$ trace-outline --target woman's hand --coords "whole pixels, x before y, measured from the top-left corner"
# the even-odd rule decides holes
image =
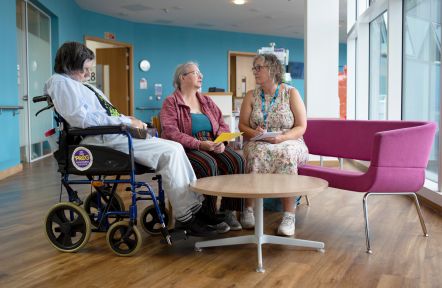
[[[251,138],[258,136],[264,133],[265,132],[267,131],[262,128],[258,126],[252,133],[253,135]]]
[[[212,141],[201,141],[200,144],[200,150],[207,151],[214,151],[217,144]]]
[[[225,148],[225,147],[224,143],[216,143],[216,145],[213,151],[214,152],[219,154],[224,152]]]
[[[261,139],[261,141],[262,141],[273,144],[278,144],[284,142],[285,140],[283,136],[283,133],[282,135],[278,135],[274,137],[272,137]]]

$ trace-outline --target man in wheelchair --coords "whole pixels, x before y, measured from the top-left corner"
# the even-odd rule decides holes
[[[116,125],[125,125],[137,128],[146,128],[146,124],[134,117],[120,114],[101,91],[83,82],[89,78],[95,54],[83,44],[76,42],[66,42],[59,48],[56,55],[54,69],[56,73],[45,84],[44,92],[50,96],[57,112],[71,127],[82,128]],[[147,139],[133,139],[133,150],[135,162],[155,169],[157,173],[162,175],[164,188],[175,213],[177,223],[182,226],[195,236],[204,236],[216,233],[213,229],[208,227],[200,210],[202,203],[203,197],[189,190],[189,183],[196,180],[196,176],[181,144],[168,140],[147,136]],[[88,136],[83,139],[81,144],[104,146],[129,154],[128,141],[126,136],[119,134]]]

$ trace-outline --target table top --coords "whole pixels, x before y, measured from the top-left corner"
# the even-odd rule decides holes
[[[190,189],[195,192],[209,195],[242,198],[275,198],[295,196],[308,195],[309,193],[320,192],[324,190],[328,187],[328,182],[322,179],[308,176],[280,174],[237,174],[233,175],[229,175],[215,176],[202,178],[190,184]]]

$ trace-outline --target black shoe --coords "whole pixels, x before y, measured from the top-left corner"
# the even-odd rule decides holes
[[[225,221],[225,215],[223,214],[216,214],[210,213],[204,210],[205,209],[201,209],[196,213],[196,217],[200,219],[205,224],[213,226],[221,223]]]
[[[177,221],[177,225],[176,229],[184,229],[189,233],[187,234],[193,236],[198,237],[205,237],[218,234],[217,233],[216,229],[211,228],[205,223],[198,218],[199,217],[193,216],[192,220],[182,223],[184,222]]]

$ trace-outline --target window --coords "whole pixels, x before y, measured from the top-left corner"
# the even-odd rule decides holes
[[[387,93],[388,53],[388,37],[387,12],[384,12],[370,23],[369,31],[370,29],[370,52],[369,50],[370,59],[369,102],[369,119],[376,120],[383,120],[387,119]]]
[[[441,0],[405,0],[403,21],[404,25],[403,32],[403,97],[402,114],[404,120],[429,120],[434,121],[439,125],[440,113],[440,71],[441,49]],[[439,163],[439,128],[438,128],[431,154],[427,172],[427,178],[438,183]]]

